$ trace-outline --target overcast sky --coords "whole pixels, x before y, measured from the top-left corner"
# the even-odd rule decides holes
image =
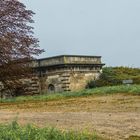
[[[23,0],[23,2],[27,7],[27,8],[32,10],[37,14],[34,16],[35,24],[33,25],[35,28],[35,36],[39,38],[40,42],[40,47],[45,49],[46,52],[39,57],[46,57],[60,55],[64,54],[87,55],[102,55],[102,61],[108,66],[121,66],[140,67],[140,0]]]

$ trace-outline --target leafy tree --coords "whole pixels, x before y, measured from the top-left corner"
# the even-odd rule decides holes
[[[25,5],[21,2],[17,0],[0,0],[0,81],[4,84],[5,88],[9,88],[8,89],[12,88],[16,89],[18,84],[18,79],[22,77],[27,75],[29,71],[28,72],[29,65],[26,63],[33,59],[36,55],[38,55],[44,51],[40,49],[39,50],[38,39],[33,36],[33,29],[34,28],[29,25],[34,22],[32,18],[34,14],[34,12],[30,10],[27,10]]]

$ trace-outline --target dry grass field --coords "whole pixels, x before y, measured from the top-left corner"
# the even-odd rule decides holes
[[[64,99],[45,101],[26,101],[26,102],[0,103],[0,123],[10,122],[16,119],[19,123],[23,125],[28,123],[32,123],[40,127],[48,126],[52,126],[58,128],[62,130],[69,130],[84,131],[93,132],[105,138],[114,140],[125,139],[129,138],[131,136],[140,136],[140,95],[134,95],[122,93],[116,93],[118,94],[104,95],[97,95],[99,96],[94,95],[82,97],[75,97]]]

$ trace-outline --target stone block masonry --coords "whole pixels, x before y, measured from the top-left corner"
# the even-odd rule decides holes
[[[60,55],[62,56],[57,56],[48,58],[40,59],[33,61],[32,66],[39,80],[39,87],[40,92],[44,92],[51,93],[69,91],[76,91],[84,89],[89,81],[94,80],[96,80],[100,75],[102,71],[102,68],[104,64],[101,61],[101,56],[89,56],[69,55]],[[38,87],[35,89],[38,90]]]
[[[71,55],[60,55],[62,56],[58,56],[41,59],[31,61],[31,67],[33,68],[34,72],[32,78],[29,78],[21,79],[26,87],[24,93],[24,95],[32,95],[41,93],[45,92],[46,93],[54,93],[58,92],[75,91],[85,89],[89,81],[98,79],[102,71],[102,68],[104,64],[101,62],[101,56],[91,56]],[[2,84],[0,84],[0,89],[2,86]]]

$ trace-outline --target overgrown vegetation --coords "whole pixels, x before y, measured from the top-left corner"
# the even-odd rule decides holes
[[[18,102],[35,101],[44,101],[55,100],[67,98],[76,97],[94,95],[103,95],[107,94],[106,95],[110,94],[123,93],[127,94],[140,95],[140,85],[132,85],[128,86],[126,85],[122,85],[120,86],[114,86],[102,87],[90,89],[83,90],[78,92],[67,92],[51,94],[46,94],[31,96],[22,96],[6,99],[1,99],[0,101],[3,102]]]
[[[121,67],[106,67],[102,69],[104,70],[103,71],[101,75],[99,80],[94,81],[90,81],[87,86],[89,88],[99,87],[106,86],[121,85],[123,80],[131,80],[129,79],[133,80],[133,84],[140,84],[140,69],[138,68]]]
[[[98,136],[94,133],[92,133],[92,134],[87,131],[82,132],[74,131],[65,131],[59,130],[55,128],[51,127],[40,128],[36,126],[29,124],[25,126],[21,126],[15,121],[14,121],[10,124],[1,124],[0,127],[0,140],[107,140],[107,138],[103,138]],[[125,140],[139,140],[140,138],[139,136],[130,136],[130,137]]]
[[[130,137],[125,140],[140,140],[140,136],[130,136]]]
[[[23,127],[19,126],[17,122],[15,121],[11,123],[13,124],[5,125],[0,125],[0,140],[103,140],[103,139],[99,137],[94,134],[89,134],[88,132],[84,132],[80,133],[81,132],[67,131],[61,131],[57,129],[53,128],[46,127],[44,128],[39,128],[33,125],[28,125]]]

